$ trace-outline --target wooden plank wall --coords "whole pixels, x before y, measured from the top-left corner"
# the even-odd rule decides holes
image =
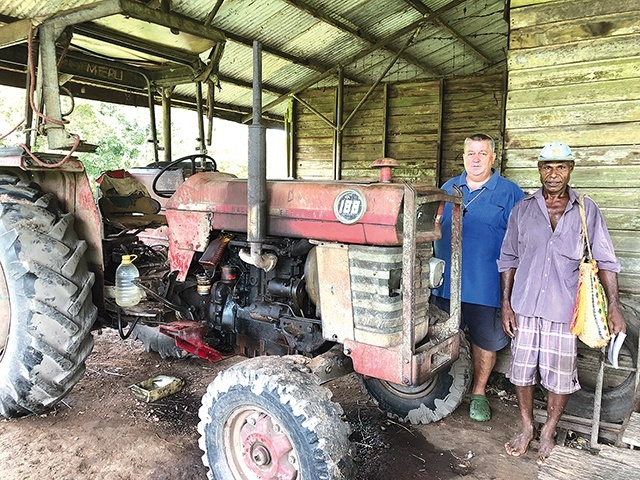
[[[343,141],[341,178],[346,180],[359,179],[375,180],[378,176],[378,172],[371,169],[370,165],[376,160],[384,156],[383,143],[383,138],[385,131],[385,87],[381,85],[375,89],[371,95],[345,127],[343,133]],[[345,87],[344,95],[343,122],[347,119],[367,93],[370,87]]]
[[[430,185],[438,185],[437,177],[439,157],[441,122],[441,84],[439,80],[421,83],[389,85],[388,131],[386,151],[386,156],[397,159],[403,167],[394,171],[394,178],[398,181],[417,181]]]
[[[620,288],[623,292],[640,294],[640,7],[639,0],[630,0],[587,2],[580,0],[512,0],[510,11],[510,34],[508,60],[508,91],[506,107],[506,144],[505,175],[531,191],[539,185],[536,159],[542,144],[553,141],[564,141],[571,146],[577,160],[571,183],[576,189],[589,195],[599,204],[605,216],[621,263]]]
[[[300,179],[331,179],[333,175],[333,147],[334,129],[310,109],[298,101],[294,101],[293,114],[293,162],[294,167],[293,176]],[[335,88],[306,90],[300,97],[317,111],[330,121],[334,123],[335,99]]]
[[[398,181],[413,181],[438,186],[462,171],[462,151],[464,138],[477,131],[491,134],[500,146],[502,138],[504,73],[456,78],[416,83],[380,85],[344,129],[341,178],[355,180],[377,180],[378,172],[369,168],[372,162],[384,156],[395,158],[402,165],[394,170],[394,178]],[[302,102],[294,102],[294,163],[296,167],[296,177],[309,179],[332,178],[333,129]],[[335,88],[309,90],[298,96],[333,122],[335,106]],[[345,87],[344,118],[348,117],[367,92],[368,87]]]
[[[394,171],[394,179],[406,181],[417,181],[435,185],[438,159],[441,116],[441,97],[439,81],[411,84],[379,85],[347,124],[343,131],[341,167],[341,179],[375,181],[379,176],[379,171],[370,167],[374,161],[385,156],[395,158],[401,163]],[[315,113],[301,102],[297,101],[294,105],[294,163],[296,167],[295,177],[308,179],[332,178],[333,129]],[[335,116],[335,88],[309,89],[298,97],[333,122]],[[343,122],[347,119],[367,93],[370,87],[358,86],[346,86],[344,90]]]

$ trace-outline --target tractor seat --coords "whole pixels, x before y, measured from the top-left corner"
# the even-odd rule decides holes
[[[161,205],[159,201],[151,197],[144,184],[124,171],[115,171],[113,172],[105,172],[98,180],[101,196],[98,201],[98,206],[106,225],[121,231],[151,229],[160,227],[167,224],[166,217],[160,213]]]
[[[98,202],[100,210],[106,223],[118,229],[125,230],[156,228],[167,224],[166,216],[158,213],[161,207],[158,201],[148,196],[140,195],[133,195],[125,196],[112,195],[101,197]]]

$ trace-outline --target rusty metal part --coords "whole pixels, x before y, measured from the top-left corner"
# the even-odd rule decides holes
[[[212,241],[207,247],[199,260],[200,264],[206,267],[215,268],[217,267],[228,243],[234,237],[230,234],[220,234],[217,238]]]
[[[456,334],[439,343],[430,342],[415,349],[415,353],[407,357],[404,353],[402,346],[393,348],[379,347],[349,340],[344,341],[345,354],[353,360],[354,370],[359,373],[398,384],[408,386],[422,385],[445,367],[456,361],[458,356],[460,337]]]
[[[229,357],[229,355],[225,355],[206,344],[204,340],[205,326],[196,322],[186,321],[174,322],[159,326],[159,331],[175,340],[176,346],[197,356],[213,362],[219,361]]]
[[[393,168],[399,166],[399,162],[392,158],[385,157],[377,160],[372,164],[372,168],[380,168],[380,176],[379,181],[383,183],[388,183],[392,181],[392,174]]]
[[[351,358],[344,354],[344,348],[338,343],[327,352],[311,359],[306,365],[320,380],[321,384],[346,375],[353,372],[353,363]]]

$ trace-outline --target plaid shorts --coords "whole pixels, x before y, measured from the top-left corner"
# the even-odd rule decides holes
[[[511,358],[509,371],[510,381],[517,386],[531,386],[536,384],[539,376],[540,384],[549,391],[558,394],[570,394],[580,389],[577,368],[577,337],[570,332],[569,324],[553,322],[537,317],[528,317],[516,315],[517,330],[511,344]]]

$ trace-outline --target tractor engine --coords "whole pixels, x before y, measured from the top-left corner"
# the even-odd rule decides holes
[[[208,273],[200,274],[197,288],[203,293],[210,289],[205,305],[204,316],[207,325],[205,337],[209,344],[220,346],[218,342],[226,338],[230,344],[233,338],[241,353],[250,356],[267,353],[283,355],[291,353],[310,353],[316,350],[324,343],[320,321],[317,317],[316,308],[306,290],[305,273],[306,260],[313,246],[307,239],[270,239],[264,245],[265,249],[276,256],[278,260],[274,268],[267,272],[260,268],[246,263],[240,258],[241,252],[248,248],[246,238],[235,238],[223,233],[212,245],[225,251],[213,277]],[[205,271],[212,271],[205,252],[199,263],[205,267]]]

